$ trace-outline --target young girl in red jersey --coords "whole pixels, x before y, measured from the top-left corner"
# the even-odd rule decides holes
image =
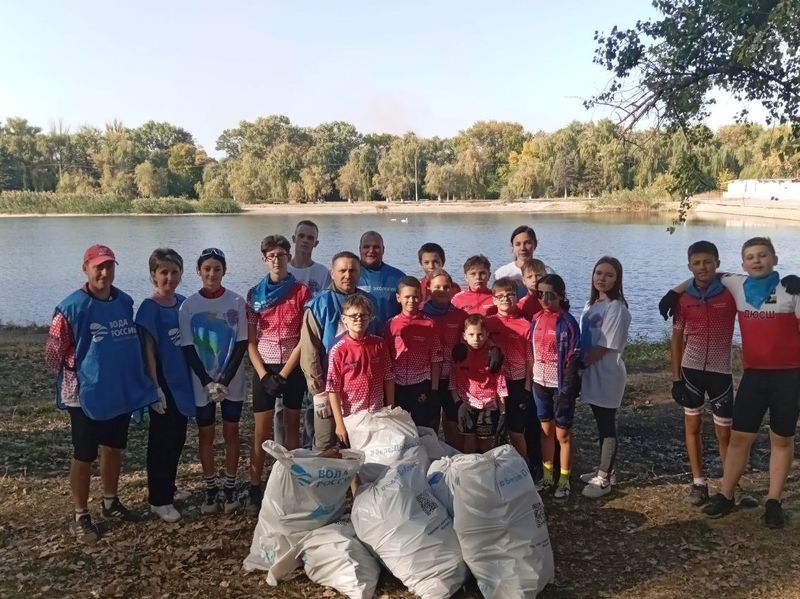
[[[579,389],[578,362],[580,331],[576,319],[570,314],[563,278],[554,274],[545,275],[538,283],[537,290],[543,310],[533,316],[532,327],[533,369],[532,368],[534,399],[542,429],[541,444],[543,475],[538,487],[542,490],[552,487],[555,481],[553,466],[556,438],[560,446],[560,474],[554,496],[559,499],[567,499],[570,494],[570,475],[572,456],[572,427],[575,409],[575,403]]]
[[[287,268],[291,257],[289,240],[281,235],[272,235],[262,239],[260,250],[268,273],[258,284],[249,290],[246,303],[248,326],[248,353],[254,372],[252,390],[255,427],[250,464],[250,483],[247,506],[248,511],[255,514],[260,508],[262,494],[261,480],[265,456],[262,443],[273,436],[273,418],[277,396],[282,396],[284,406],[283,414],[286,448],[290,450],[299,447],[300,410],[306,389],[305,379],[299,365],[299,340],[304,308],[313,295],[310,288],[296,280]]]
[[[457,410],[450,391],[450,377],[452,362],[452,351],[454,346],[461,341],[467,313],[455,307],[451,302],[453,281],[450,275],[443,268],[431,272],[427,277],[429,301],[424,304],[422,312],[435,322],[439,338],[442,356],[442,363],[439,384],[437,393],[444,416],[443,427],[446,441],[451,445],[458,443]]]
[[[465,453],[484,452],[494,447],[495,435],[504,428],[506,399],[508,395],[505,376],[498,372],[493,372],[489,365],[489,350],[488,335],[484,317],[474,313],[466,318],[462,337],[467,347],[467,354],[464,360],[454,364],[451,371],[450,386],[456,406],[460,436],[459,449]]]
[[[351,414],[366,410],[373,412],[394,404],[394,383],[389,353],[384,340],[380,337],[368,334],[368,327],[374,316],[373,304],[368,298],[360,294],[354,294],[347,297],[342,304],[342,320],[348,332],[330,350],[326,388],[335,423],[335,433],[341,443],[346,446],[349,441],[344,419]]]

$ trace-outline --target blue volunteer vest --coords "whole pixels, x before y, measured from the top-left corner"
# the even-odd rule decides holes
[[[186,297],[176,294],[177,303],[171,307],[163,307],[151,299],[146,299],[140,306],[136,316],[136,325],[148,332],[155,342],[157,359],[160,363],[160,372],[180,412],[187,417],[195,417],[196,409],[192,386],[191,373],[182,348],[179,324],[179,309]]]
[[[143,408],[156,401],[155,387],[145,372],[140,344],[133,318],[133,299],[128,295],[114,288],[112,301],[101,301],[93,298],[83,290],[76,291],[63,300],[55,309],[68,320],[74,339],[75,347],[75,366],[78,383],[78,396],[83,411],[93,420],[108,420]],[[56,385],[56,402],[59,407],[66,407],[60,402],[63,371],[58,374]]]
[[[362,265],[358,285],[360,289],[373,295],[377,305],[376,322],[376,328],[377,334],[382,335],[387,321],[402,311],[396,299],[397,284],[405,275],[402,271],[383,262],[377,270]]]

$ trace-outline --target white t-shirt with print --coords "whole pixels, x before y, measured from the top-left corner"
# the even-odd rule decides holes
[[[626,344],[631,318],[630,313],[621,300],[600,300],[591,305],[587,303],[580,318],[581,334],[581,349],[585,355],[592,347],[601,346],[610,350],[598,361],[587,367],[582,376],[581,399],[587,403],[607,408],[620,408],[626,382],[626,368],[621,356]]]
[[[296,267],[289,263],[288,270],[298,281],[307,284],[313,295],[317,295],[319,292],[329,288],[331,283],[331,278],[329,269],[321,264],[314,262],[309,267]]]

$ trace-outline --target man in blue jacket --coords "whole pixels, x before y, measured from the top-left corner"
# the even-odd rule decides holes
[[[398,282],[405,276],[404,272],[383,262],[385,248],[382,236],[377,231],[367,231],[361,237],[359,246],[361,266],[360,277],[358,283],[358,288],[369,293],[375,297],[377,304],[375,330],[377,334],[382,335],[385,324],[392,317],[400,313],[400,306],[396,299],[397,287]]]

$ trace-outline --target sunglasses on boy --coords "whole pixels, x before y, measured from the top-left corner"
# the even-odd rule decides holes
[[[557,293],[553,291],[545,291],[537,290],[537,295],[539,299],[543,299],[546,301],[555,301],[559,299],[559,297]]]
[[[215,257],[219,257],[225,260],[225,255],[223,251],[217,248],[207,248],[203,250],[200,254],[200,258],[205,258],[211,256]]]

